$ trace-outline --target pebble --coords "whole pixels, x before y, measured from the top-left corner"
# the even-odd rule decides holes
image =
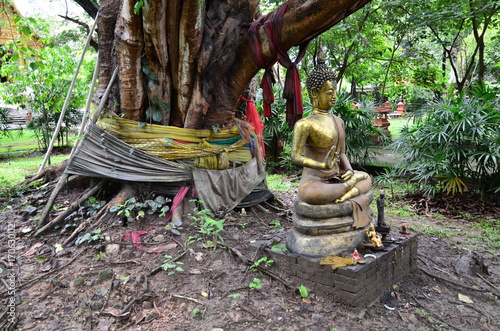
[[[95,311],[99,310],[103,307],[103,303],[99,301],[91,301],[90,306],[91,309]]]
[[[152,238],[153,241],[158,242],[164,242],[165,240],[165,236],[162,234],[160,234]]]
[[[107,254],[111,254],[115,255],[119,253],[120,249],[120,245],[118,244],[110,244],[106,245],[105,251]]]

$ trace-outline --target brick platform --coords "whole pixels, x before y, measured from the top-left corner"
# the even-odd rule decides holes
[[[403,236],[392,232],[392,237],[398,240],[385,251],[375,252],[376,260],[368,256],[366,264],[360,264],[350,267],[343,267],[333,270],[330,265],[319,265],[319,259],[301,257],[288,252],[278,252],[267,249],[263,249],[264,254],[273,259],[279,269],[298,285],[303,284],[310,291],[318,295],[327,297],[336,302],[356,307],[367,306],[379,297],[381,293],[389,288],[417,269],[417,259],[418,235]],[[360,251],[361,255],[368,252]]]

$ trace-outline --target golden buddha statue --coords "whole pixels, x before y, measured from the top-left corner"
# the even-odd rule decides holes
[[[369,175],[363,172],[353,171],[345,153],[345,138],[344,121],[328,111],[335,105],[336,95],[333,73],[325,66],[324,61],[320,61],[318,65],[308,78],[306,84],[313,108],[309,116],[298,121],[295,125],[293,134],[292,157],[294,164],[304,167],[300,184],[298,190],[298,195],[301,200],[312,205],[324,204],[334,202],[338,203],[367,192],[371,189],[371,179]]]
[[[382,242],[381,238],[377,233],[373,224],[370,224],[369,228],[370,229],[366,230],[366,235],[371,244],[372,244],[373,248],[381,248],[384,246]]]
[[[335,80],[333,73],[325,64],[324,60],[320,60],[318,64],[307,79],[306,83],[313,109],[310,115],[297,121],[294,127],[292,147],[292,159],[295,165],[303,166],[303,170],[294,207],[293,226],[287,238],[287,247],[291,252],[305,256],[320,257],[354,249],[365,237],[365,230],[371,221],[372,211],[369,206],[374,197],[371,191],[371,178],[367,173],[353,170],[345,152],[345,128],[343,120],[329,112],[336,102]]]

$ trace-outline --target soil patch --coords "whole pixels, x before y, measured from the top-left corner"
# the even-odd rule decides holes
[[[302,298],[295,283],[291,290],[275,278],[259,272],[241,260],[237,253],[252,261],[258,261],[263,255],[249,243],[264,240],[282,241],[291,225],[291,214],[294,192],[279,194],[281,204],[267,204],[260,208],[234,211],[227,215],[223,231],[219,233],[226,248],[213,245],[215,238],[202,236],[197,225],[186,219],[178,237],[166,228],[164,219],[149,217],[123,227],[117,219],[102,227],[102,232],[89,234],[82,244],[75,245],[73,240],[66,248],[61,246],[77,224],[64,225],[40,238],[32,238],[35,216],[43,207],[46,195],[40,190],[4,202],[0,216],[0,298],[0,328],[31,330],[380,330],[452,329],[461,330],[496,330],[500,328],[500,261],[489,254],[479,254],[486,269],[476,269],[471,275],[456,267],[458,261],[467,262],[466,251],[458,246],[450,247],[450,239],[421,234],[419,242],[419,269],[383,294],[367,308],[358,309],[331,302],[310,290],[307,298]],[[64,201],[75,201],[79,192],[63,193],[56,204],[64,207]],[[268,270],[289,282],[284,273],[271,265]],[[15,303],[13,311],[16,318],[15,326],[9,324],[11,302]],[[404,219],[388,219],[394,227],[409,221]],[[15,278],[15,291],[9,291],[13,288],[11,278]],[[261,285],[250,288],[251,283]],[[259,266],[266,268],[263,260]]]

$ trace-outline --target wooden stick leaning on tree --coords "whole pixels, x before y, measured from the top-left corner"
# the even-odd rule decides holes
[[[63,173],[60,178],[51,195],[46,205],[38,222],[38,226],[43,226],[47,219],[52,208],[56,198],[68,178],[69,174],[67,173]],[[92,122],[95,123],[99,117],[100,114],[104,108],[107,99],[110,93],[112,85],[116,79],[119,70],[115,67],[112,77],[104,94],[102,98],[99,106],[92,118]],[[80,140],[77,140],[71,152],[70,157],[74,155],[80,146]],[[39,229],[35,235],[37,235],[41,233]]]

